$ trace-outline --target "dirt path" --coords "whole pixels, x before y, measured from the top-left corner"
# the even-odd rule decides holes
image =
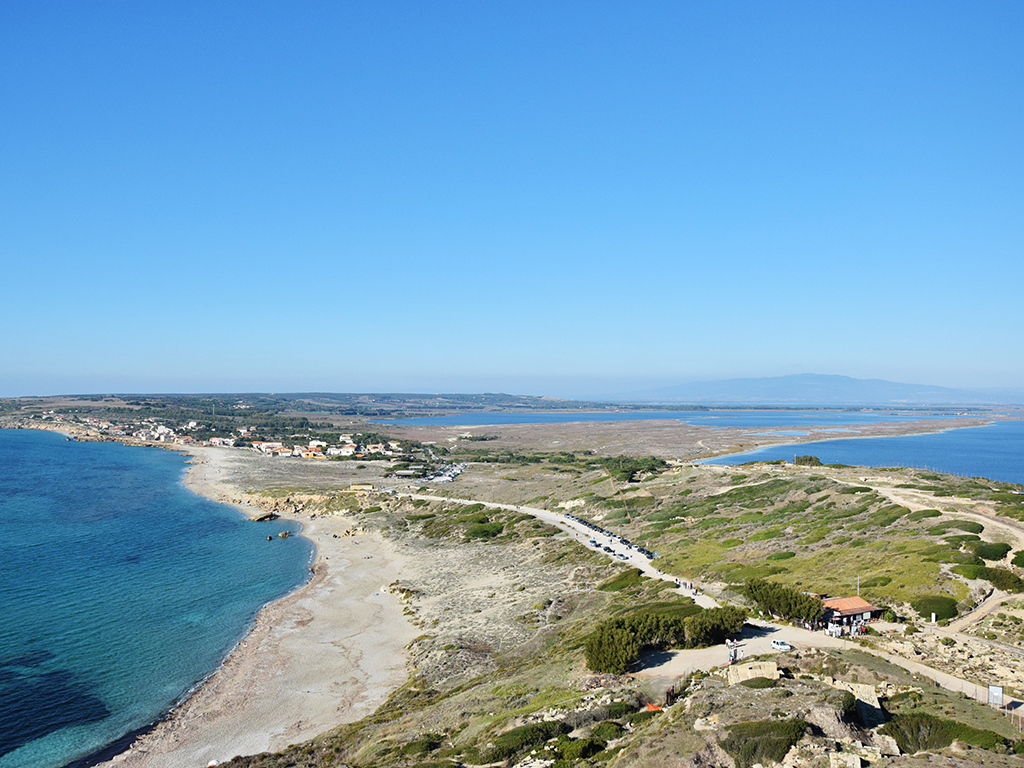
[[[951,633],[959,633],[982,620],[991,613],[1002,606],[1003,601],[1011,597],[1009,593],[994,589],[991,594],[971,612],[950,623],[948,628]]]

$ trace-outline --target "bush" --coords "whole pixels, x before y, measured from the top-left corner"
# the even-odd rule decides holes
[[[780,584],[760,579],[751,579],[742,591],[756,603],[761,610],[787,618],[813,622],[823,614],[824,608],[821,600]]]
[[[585,738],[566,742],[562,745],[559,751],[563,760],[570,761],[588,758],[604,750],[606,746],[605,742],[597,738]]]
[[[1011,562],[1015,566],[1024,568],[1024,550],[1016,552]]]
[[[594,672],[607,672],[613,674],[626,674],[631,664],[640,656],[641,646],[633,632],[627,629],[623,620],[614,620],[601,624],[586,640],[584,649],[587,667]]]
[[[645,648],[702,647],[724,641],[725,637],[739,629],[745,620],[745,613],[740,609],[731,607],[702,610],[691,602],[673,604],[668,610],[660,610],[650,607],[627,616],[614,618],[601,623],[587,639],[584,648],[587,665],[592,671],[624,674]]]
[[[748,679],[739,682],[739,684],[752,689],[761,689],[772,688],[777,685],[777,681],[773,679],[764,677],[756,677]]]
[[[807,727],[807,723],[799,718],[780,721],[757,721],[736,724],[728,728],[727,734],[720,742],[720,746],[736,761],[736,768],[751,768],[756,762],[764,765],[781,762],[791,747],[801,739]]]
[[[817,456],[809,455],[804,455],[802,456],[795,456],[793,463],[794,465],[803,466],[822,466],[822,463]]]
[[[477,523],[469,526],[466,532],[466,537],[469,539],[479,538],[484,539],[494,538],[502,532],[504,526],[500,523]]]
[[[952,571],[969,579],[987,579],[995,588],[1010,592],[1019,592],[1024,591],[1024,582],[1015,574],[1007,569],[993,568],[977,565],[970,564],[955,566]]]
[[[795,553],[790,551],[783,551],[768,556],[765,560],[772,561],[777,561],[791,558],[795,557]]]
[[[442,745],[441,737],[435,734],[428,734],[423,737],[412,742],[405,744],[399,751],[400,754],[407,755],[415,755],[424,754],[437,749]]]
[[[931,715],[920,713],[904,715],[897,715],[882,727],[879,732],[894,739],[902,752],[912,754],[922,750],[941,749],[950,745],[954,739],[942,720]]]
[[[945,720],[926,713],[914,712],[902,715],[897,715],[880,729],[880,733],[891,736],[903,752],[912,754],[918,751],[940,749],[950,745],[955,738],[968,744],[990,750],[999,749],[1008,746],[1008,740],[994,732],[977,728],[952,720]]]
[[[613,702],[607,706],[608,716],[609,719],[617,719],[630,714],[636,711],[636,706],[629,702]]]
[[[934,613],[937,620],[954,618],[957,614],[957,601],[949,596],[928,595],[915,598],[911,600],[911,606],[924,618],[930,620],[931,614]]]
[[[840,705],[840,713],[843,719],[849,720],[855,716],[857,711],[856,705],[857,701],[856,697],[852,692],[846,691],[843,695]]]
[[[591,736],[607,741],[612,741],[618,738],[623,734],[624,730],[621,725],[613,721],[608,720],[600,723],[592,729]]]
[[[636,725],[646,722],[660,714],[660,710],[642,710],[627,717],[627,719],[631,724]]]
[[[1010,544],[1000,543],[977,542],[979,543],[969,544],[968,547],[976,555],[987,561],[1000,561],[1004,559],[1011,549]]]
[[[504,733],[495,738],[493,746],[485,755],[483,759],[486,763],[495,762],[507,759],[526,749],[539,745],[569,730],[565,724],[559,721],[549,721],[541,723],[531,724],[518,727]]]

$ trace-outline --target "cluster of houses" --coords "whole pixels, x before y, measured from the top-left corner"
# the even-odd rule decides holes
[[[322,441],[312,440],[306,445],[296,445],[288,446],[281,442],[263,441],[252,441],[251,450],[271,456],[282,457],[293,457],[317,459],[325,459],[333,457],[360,457],[372,455],[391,456],[401,453],[400,444],[396,441],[360,445],[352,441],[352,435],[340,435],[341,444],[332,447]]]

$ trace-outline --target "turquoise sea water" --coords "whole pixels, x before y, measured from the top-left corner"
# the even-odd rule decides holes
[[[703,463],[735,465],[751,461],[792,460],[795,455],[815,455],[823,462],[880,467],[891,466],[906,466],[965,476],[971,476],[1024,484],[1024,421],[1008,420],[985,426],[959,429],[925,435],[831,440],[770,447],[710,460]]]
[[[185,457],[170,451],[127,447],[112,443],[77,443],[51,432],[0,430],[0,743],[0,768],[59,768],[157,720],[219,665],[264,604],[294,589],[308,578],[313,546],[305,537],[278,538],[275,534],[296,523],[252,523],[234,509],[197,496],[182,485]]]

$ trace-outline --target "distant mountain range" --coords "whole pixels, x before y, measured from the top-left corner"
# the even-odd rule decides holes
[[[925,385],[898,383],[875,379],[857,379],[840,375],[798,374],[786,376],[763,378],[742,378],[684,384],[625,394],[610,399],[620,402],[645,403],[672,403],[737,405],[748,404],[790,406],[991,406],[1024,405],[1024,389],[957,389]]]

